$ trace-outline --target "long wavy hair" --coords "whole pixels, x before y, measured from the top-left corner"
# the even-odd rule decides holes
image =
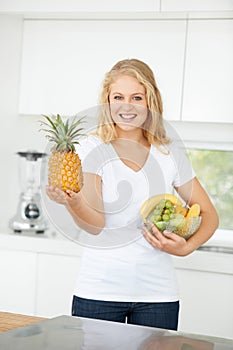
[[[123,74],[131,76],[137,79],[139,83],[143,85],[145,89],[148,109],[148,116],[143,126],[143,131],[144,137],[148,140],[149,144],[160,145],[164,145],[169,143],[169,139],[167,138],[163,120],[163,107],[161,95],[156,83],[153,72],[147,64],[137,59],[127,59],[117,62],[110,71],[106,73],[102,86],[102,90],[100,96],[100,102],[98,126],[96,132],[97,135],[105,142],[109,142],[117,138],[117,133],[114,122],[111,115],[109,102],[109,98],[111,86],[120,74]]]

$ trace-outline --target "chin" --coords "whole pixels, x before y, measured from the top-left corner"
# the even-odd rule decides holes
[[[136,130],[143,127],[141,126],[136,125],[125,123],[117,123],[117,127],[121,130],[126,131],[131,131]]]

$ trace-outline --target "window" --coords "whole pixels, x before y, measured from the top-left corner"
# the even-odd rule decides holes
[[[206,150],[204,149],[188,149],[187,152],[199,180],[210,196],[218,212],[220,220],[219,228],[224,229],[233,230],[233,215],[232,217],[233,209],[233,151]]]

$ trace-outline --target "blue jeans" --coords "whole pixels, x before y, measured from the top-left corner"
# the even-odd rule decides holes
[[[111,321],[140,325],[173,330],[177,330],[179,309],[179,301],[173,302],[160,302],[156,303],[144,302],[117,302],[96,300],[81,298],[73,295],[72,312],[72,316],[76,316],[88,318],[92,318]]]

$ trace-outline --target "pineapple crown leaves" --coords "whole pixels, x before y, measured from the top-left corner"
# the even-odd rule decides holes
[[[79,125],[84,122],[85,116],[80,118],[76,120],[74,118],[71,122],[68,118],[65,123],[59,114],[50,116],[42,115],[47,121],[40,121],[41,126],[46,126],[40,129],[46,133],[46,138],[51,142],[56,144],[52,147],[52,151],[75,151],[75,144],[79,144],[78,139],[86,134],[80,132],[85,128],[78,128]]]

